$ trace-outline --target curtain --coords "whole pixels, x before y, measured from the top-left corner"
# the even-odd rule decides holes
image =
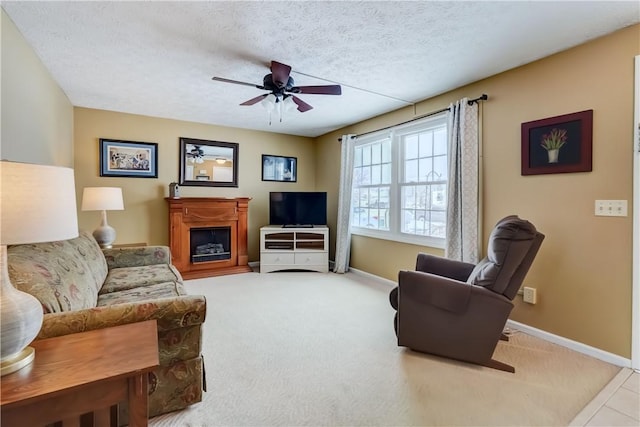
[[[448,169],[448,185],[445,256],[451,259],[477,264],[479,257],[479,132],[478,106],[476,102],[469,106],[467,97],[455,103],[451,104],[448,116],[448,154],[449,158]]]
[[[338,273],[343,273],[348,272],[351,240],[350,223],[351,204],[353,169],[353,164],[355,135],[342,135],[340,182],[338,202],[338,211],[336,237],[336,249],[333,272]]]

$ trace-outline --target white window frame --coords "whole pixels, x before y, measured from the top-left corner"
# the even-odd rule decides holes
[[[401,144],[402,136],[440,126],[447,125],[447,113],[443,112],[420,120],[357,138],[355,146],[365,145],[388,138],[392,141],[392,160],[391,164],[392,182],[390,183],[389,231],[351,225],[351,234],[418,245],[443,249],[445,245],[445,238],[441,238],[404,233],[400,231],[401,205],[401,179],[404,166],[401,161],[402,157],[402,148]],[[449,130],[447,129],[447,141]]]

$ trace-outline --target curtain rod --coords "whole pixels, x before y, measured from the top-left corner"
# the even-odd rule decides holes
[[[424,114],[409,120],[397,124],[366,132],[354,136],[357,137],[362,136],[381,131],[393,128],[394,127],[402,125],[431,116],[445,112],[450,110],[450,108],[446,108]],[[472,105],[481,101],[488,100],[488,95],[483,94],[479,97],[468,101],[468,105]],[[337,141],[342,141],[341,136]]]

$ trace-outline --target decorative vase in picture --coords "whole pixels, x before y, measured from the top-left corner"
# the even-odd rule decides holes
[[[541,146],[547,151],[548,157],[548,163],[558,163],[560,149],[566,144],[567,140],[567,130],[554,128],[547,134],[543,134],[542,139]]]

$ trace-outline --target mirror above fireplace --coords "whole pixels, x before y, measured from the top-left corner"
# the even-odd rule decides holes
[[[238,143],[204,140],[180,137],[180,184],[184,186],[238,187],[237,171],[238,167]]]

